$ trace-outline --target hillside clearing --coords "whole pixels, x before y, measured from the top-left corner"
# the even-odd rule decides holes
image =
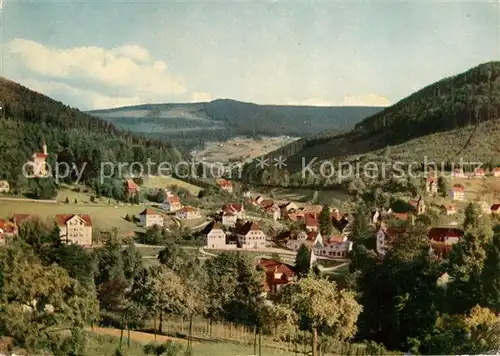
[[[162,189],[170,187],[175,186],[188,190],[193,196],[197,196],[202,189],[199,187],[176,178],[165,176],[152,176],[150,177],[145,177],[144,182],[144,187],[151,189]]]

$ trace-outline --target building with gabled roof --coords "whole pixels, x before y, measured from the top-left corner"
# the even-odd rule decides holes
[[[233,192],[233,185],[231,181],[224,179],[217,179],[217,181],[216,182],[220,189],[228,192],[231,193]]]
[[[197,219],[201,218],[201,214],[200,210],[191,206],[184,206],[184,207],[176,211],[176,216],[178,219],[185,220]]]
[[[465,188],[463,185],[459,184],[456,184],[451,188],[450,193],[450,198],[453,200],[457,200],[461,201],[465,200]]]
[[[182,208],[182,205],[179,197],[175,195],[171,195],[169,196],[167,195],[161,206],[162,209],[169,212],[174,212]]]
[[[266,236],[265,234],[257,223],[252,221],[248,221],[242,225],[236,227],[235,233],[238,239],[239,245],[243,248],[266,248]]]
[[[280,292],[281,288],[295,281],[296,275],[295,269],[293,266],[277,261],[270,259],[265,258],[261,258],[256,262],[257,267],[263,270],[265,274],[265,280],[263,284],[265,291],[270,294],[275,294]]]
[[[90,215],[86,214],[56,214],[55,220],[60,232],[60,240],[69,244],[76,244],[82,246],[92,246],[92,219]]]
[[[164,219],[163,214],[162,214],[155,210],[148,208],[144,210],[138,215],[139,217],[139,222],[141,226],[148,227],[156,226],[163,227],[164,225]]]
[[[205,245],[207,248],[218,249],[224,249],[227,245],[226,237],[227,237],[226,233],[223,228],[218,222],[212,221],[204,227],[201,232],[205,239]]]
[[[382,256],[386,254],[392,243],[397,237],[403,235],[407,232],[406,228],[391,227],[387,227],[383,226],[384,227],[380,227],[376,234],[376,247],[377,253]]]
[[[126,192],[128,197],[130,198],[135,196],[135,195],[139,193],[140,189],[140,188],[133,180],[129,179],[130,180],[126,180],[125,185]]]
[[[458,243],[464,234],[463,230],[456,228],[440,227],[435,228],[430,228],[428,235],[430,240],[432,252],[436,255],[442,257],[447,255],[451,251],[454,244]]]
[[[311,214],[305,214],[304,217],[306,231],[317,231],[319,228],[319,223],[315,215]]]
[[[492,172],[493,177],[500,177],[500,167],[495,167]]]

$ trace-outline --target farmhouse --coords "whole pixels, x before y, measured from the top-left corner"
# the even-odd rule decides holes
[[[465,200],[465,190],[464,186],[460,185],[461,184],[457,184],[453,186],[450,192],[450,198],[453,200],[458,200],[460,201]]]
[[[208,248],[222,248],[226,247],[226,234],[221,225],[215,222],[210,222],[201,232],[205,239],[205,246]]]
[[[190,206],[186,206],[176,211],[176,217],[179,219],[184,220],[188,220],[201,218],[201,214],[199,209]]]
[[[235,215],[235,216],[239,218],[243,218],[244,216],[244,208],[243,204],[229,203],[227,203],[223,205],[222,210],[224,212],[231,213]]]
[[[152,209],[146,209],[139,214],[140,225],[144,226],[145,227],[150,227],[156,225],[162,227],[164,226],[164,220],[163,215],[156,211]]]
[[[257,223],[251,221],[247,221],[246,223],[241,226],[237,228],[235,232],[239,242],[240,246],[244,248],[262,248],[266,247],[266,236]]]
[[[84,214],[57,214],[55,217],[56,223],[59,228],[61,240],[67,243],[76,244],[82,246],[92,246],[92,220],[90,215]]]
[[[127,180],[125,183],[125,187],[127,195],[130,198],[136,195],[140,191],[140,187],[132,180]]]
[[[7,237],[11,237],[17,234],[17,226],[11,221],[0,219],[0,244],[4,244],[5,242],[5,238]]]
[[[451,251],[453,244],[457,243],[464,234],[463,230],[455,228],[431,228],[429,231],[429,237],[431,244],[431,248],[434,253],[439,256],[445,256]]]
[[[425,213],[425,209],[426,209],[425,203],[422,197],[418,197],[420,198],[417,200],[410,200],[408,203],[416,213],[418,215]]]
[[[385,255],[394,239],[399,236],[405,234],[407,230],[405,228],[385,227],[380,227],[376,234],[376,248],[377,252],[381,255]]]
[[[451,204],[447,205],[441,205],[440,208],[440,212],[445,215],[453,215],[457,213],[457,210],[455,205],[454,204]]]
[[[465,176],[464,172],[462,168],[456,168],[451,172],[451,176],[457,178],[465,178]]]
[[[167,194],[167,196],[163,203],[162,204],[161,208],[169,212],[174,212],[182,208],[182,205],[180,201],[179,197],[178,197],[174,195],[168,196]]]
[[[474,176],[477,178],[484,178],[485,176],[485,170],[482,168],[477,168],[474,173]]]
[[[493,176],[496,177],[500,177],[500,167],[495,167],[492,173]]]
[[[263,286],[264,292],[271,294],[276,294],[286,285],[294,282],[296,275],[294,267],[290,265],[277,261],[270,259],[260,258],[257,263],[257,268],[262,269],[265,274],[265,280]]]
[[[274,221],[276,221],[281,218],[281,212],[279,206],[276,204],[272,204],[272,205],[265,207],[264,210]]]
[[[237,215],[231,212],[227,212],[225,211],[223,212],[222,213],[222,225],[227,226],[235,226],[238,219]]]
[[[319,223],[315,216],[316,215],[308,214],[304,216],[306,232],[307,230],[308,232],[313,231],[317,231],[319,228]]]
[[[231,181],[224,179],[218,179],[216,182],[220,189],[228,192],[231,193],[233,192],[233,185]]]
[[[318,247],[315,249],[318,256],[323,256],[332,258],[335,257],[341,257],[345,258],[352,249],[352,242],[348,240],[346,236],[331,236],[323,245],[322,247]]]

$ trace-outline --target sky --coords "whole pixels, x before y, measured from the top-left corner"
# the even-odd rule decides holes
[[[82,110],[109,108],[147,103],[194,102],[226,98],[263,104],[388,106],[395,103],[415,91],[442,78],[460,73],[482,63],[500,59],[500,1],[496,0],[479,2],[439,1],[384,2],[380,1],[246,1],[117,1],[109,0],[51,1],[3,0],[0,17],[0,75]]]

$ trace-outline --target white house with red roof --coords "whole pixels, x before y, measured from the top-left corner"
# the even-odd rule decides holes
[[[222,225],[225,226],[232,227],[230,226],[235,226],[238,219],[238,216],[234,213],[226,211],[223,211],[222,214]]]
[[[56,214],[55,219],[56,223],[60,231],[60,237],[63,242],[80,245],[81,246],[92,246],[92,220],[90,215],[84,214]]]
[[[180,200],[178,196],[172,195],[171,196],[167,196],[161,206],[162,209],[167,211],[170,212],[174,212],[182,208],[182,205]]]
[[[435,177],[427,177],[426,180],[426,192],[429,194],[434,195],[438,193],[438,189],[437,180]]]
[[[306,231],[317,231],[319,228],[319,223],[315,215],[310,214],[306,214],[304,217]]]
[[[305,244],[308,248],[313,249],[323,246],[323,238],[320,232],[317,229],[316,231],[300,232],[294,235],[289,237],[286,243],[286,247],[294,251],[298,250],[302,244]]]
[[[281,211],[278,205],[274,203],[274,204],[264,207],[264,212],[270,216],[273,220],[274,221],[281,219]]]
[[[201,218],[201,214],[200,210],[191,206],[184,206],[184,207],[176,211],[176,218],[183,220],[188,220],[197,219]]]
[[[5,242],[5,238],[15,236],[17,233],[17,227],[14,222],[8,220],[0,219],[0,244],[4,244]]]
[[[223,228],[219,223],[215,222],[210,222],[201,232],[205,239],[205,247],[215,249],[221,249],[227,247],[226,240],[226,233]],[[237,245],[232,245],[235,246]]]
[[[317,256],[322,256],[332,258],[347,258],[348,254],[352,249],[352,245],[353,245],[352,241],[349,241],[346,236],[332,236],[325,241],[321,247],[317,247],[315,250]]]
[[[451,251],[453,245],[459,242],[464,235],[464,231],[460,229],[456,228],[441,228],[431,228],[428,233],[431,244],[431,248],[434,253],[439,256],[443,256],[447,254]]]
[[[464,172],[462,168],[456,168],[451,172],[451,176],[455,178],[464,178],[466,177]]]
[[[493,177],[500,177],[500,167],[495,167],[492,172]]]
[[[246,248],[266,248],[266,236],[257,223],[251,221],[247,221],[246,223],[237,228],[235,232],[241,247]]]
[[[265,274],[265,279],[263,284],[263,288],[266,293],[273,294],[279,293],[282,288],[286,285],[294,282],[296,275],[294,267],[290,265],[277,261],[271,259],[261,258],[257,261],[257,267],[262,269]]]
[[[456,184],[451,188],[450,193],[450,198],[453,200],[457,200],[461,201],[465,200],[465,188],[464,186],[459,184]]]
[[[235,215],[239,218],[243,218],[244,216],[244,212],[245,212],[243,204],[235,203],[227,203],[223,205],[222,210],[224,212],[229,212]]]
[[[125,181],[125,187],[127,195],[129,198],[135,196],[140,191],[140,187],[132,180],[130,179]]]
[[[376,234],[376,251],[382,256],[386,254],[391,245],[395,238],[401,235],[406,233],[407,229],[406,228],[388,227],[383,226],[379,228]]]
[[[164,219],[163,214],[162,214],[155,210],[147,208],[139,214],[139,218],[140,224],[141,225],[145,227],[149,227],[157,225],[157,226],[162,227],[164,226]]]
[[[228,192],[231,193],[233,192],[233,185],[231,181],[224,179],[218,179],[216,182],[220,189]]]
[[[484,178],[485,176],[485,170],[482,168],[477,168],[474,173],[474,176],[477,178]]]

